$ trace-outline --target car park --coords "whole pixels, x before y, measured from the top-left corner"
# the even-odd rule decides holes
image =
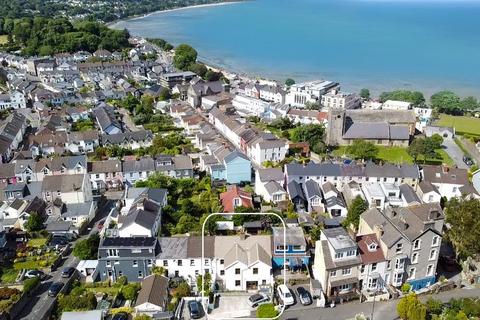
[[[75,268],[71,267],[67,267],[63,269],[61,274],[62,278],[68,278],[72,276],[75,271]]]
[[[250,306],[254,308],[261,304],[266,303],[271,299],[266,294],[262,293],[258,293],[249,297],[247,302]]]
[[[41,272],[43,271],[35,270],[29,270],[25,273],[24,277],[28,279],[32,278],[37,277],[41,280],[45,277],[45,273]]]
[[[283,285],[279,285],[277,289],[277,293],[279,298],[285,306],[289,306],[294,304],[295,302],[294,298],[290,291],[290,290],[286,285],[282,284]]]
[[[188,306],[189,314],[192,319],[197,319],[201,318],[201,312],[199,303],[197,301],[191,300],[192,301],[188,301]]]
[[[54,282],[56,283],[52,283],[48,291],[48,296],[52,297],[56,297],[62,288],[63,287],[63,283],[59,282]]]
[[[297,287],[296,290],[297,294],[302,305],[308,305],[312,303],[312,301],[309,292],[303,287]]]

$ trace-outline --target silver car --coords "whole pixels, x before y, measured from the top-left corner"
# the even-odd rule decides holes
[[[263,293],[258,293],[249,297],[247,302],[250,306],[254,308],[261,304],[266,303],[270,300],[269,296]]]

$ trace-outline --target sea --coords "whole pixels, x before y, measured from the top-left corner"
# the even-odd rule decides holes
[[[250,0],[223,5],[187,8],[164,12],[158,12],[142,17],[118,22],[112,27],[127,28],[133,35],[162,38],[175,45],[186,43],[197,49],[201,61],[242,74],[281,81],[291,77],[297,82],[318,79],[325,79],[340,82],[344,91],[355,92],[367,87],[374,93],[397,89],[419,90],[428,95],[440,90],[452,90],[463,96],[470,95],[480,97],[480,0]]]

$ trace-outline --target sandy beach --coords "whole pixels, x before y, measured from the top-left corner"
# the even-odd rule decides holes
[[[110,22],[106,24],[109,27],[113,27],[118,23],[124,21],[131,21],[157,14],[160,14],[170,12],[186,10],[193,9],[211,7],[227,5],[243,2],[245,0],[241,0],[237,1],[228,1],[216,3],[213,3],[197,5],[182,7],[175,8],[171,9],[155,11],[147,14],[143,15],[136,16],[124,19],[121,19]]]

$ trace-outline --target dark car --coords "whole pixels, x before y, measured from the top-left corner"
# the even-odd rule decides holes
[[[128,314],[124,312],[122,312],[115,314],[112,318],[112,320],[128,320]]]
[[[64,246],[68,244],[69,242],[67,238],[65,237],[52,237],[52,238],[49,243],[49,245],[53,247],[58,245],[59,246]]]
[[[75,271],[75,268],[71,267],[67,267],[63,269],[61,274],[62,278],[68,278],[72,276]]]
[[[196,301],[189,301],[188,304],[188,308],[190,317],[193,319],[197,319],[201,318],[201,312],[199,303]]]
[[[35,270],[30,270],[25,273],[25,278],[29,279],[32,278],[36,277],[40,279],[41,281],[44,277],[45,279],[45,273],[41,272],[43,271]]]
[[[48,296],[53,297],[54,297],[59,293],[63,286],[63,283],[59,282],[55,282],[54,284],[53,282],[48,291]]]
[[[303,287],[298,287],[296,290],[297,294],[302,305],[308,305],[312,303],[309,292]]]
[[[468,156],[464,156],[463,159],[463,161],[466,165],[471,166],[475,164],[473,160],[469,157]]]

